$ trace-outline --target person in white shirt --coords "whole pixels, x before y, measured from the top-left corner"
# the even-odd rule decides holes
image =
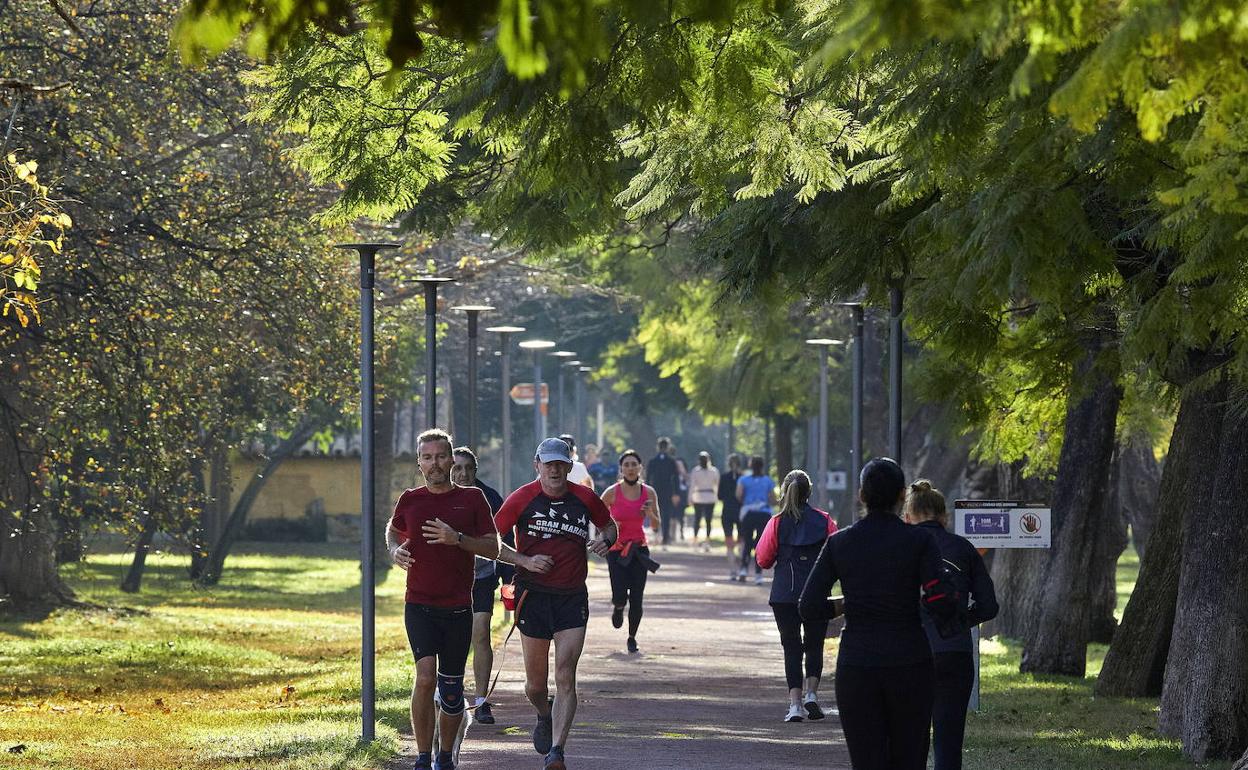
[[[701,451],[698,457],[698,466],[689,473],[690,500],[694,508],[694,540],[696,545],[701,521],[706,520],[706,535],[703,544],[704,548],[709,548],[710,535],[714,509],[717,498],[717,488],[719,480],[719,470],[712,464],[709,452]]]
[[[569,483],[576,483],[590,488],[594,488],[593,480],[589,473],[585,464],[578,459],[574,437],[570,434],[560,434],[559,438],[569,445],[573,457],[572,469],[568,476]]]

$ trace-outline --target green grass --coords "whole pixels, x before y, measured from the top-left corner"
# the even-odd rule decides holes
[[[358,745],[358,567],[352,545],[247,545],[231,558],[221,586],[197,591],[185,580],[186,557],[158,554],[151,556],[142,594],[128,596],[116,588],[129,562],[125,553],[100,553],[63,571],[82,599],[108,609],[60,611],[43,620],[0,620],[0,749],[24,745],[22,754],[0,750],[0,769],[162,770],[187,767],[242,770],[356,770],[380,767],[398,749],[398,735],[407,722],[411,664],[402,627],[402,578],[396,572],[378,590],[378,742],[365,748]],[[983,711],[969,717],[966,766],[969,770],[1138,767],[1185,768],[1177,742],[1157,736],[1155,701],[1094,698],[1090,689],[1105,653],[1103,645],[1090,650],[1088,679],[1019,675],[1019,647],[1010,640],[993,641],[983,643]],[[1119,566],[1120,611],[1133,585],[1138,564],[1130,550]]]

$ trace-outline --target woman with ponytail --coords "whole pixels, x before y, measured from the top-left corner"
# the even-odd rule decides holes
[[[765,569],[775,566],[769,603],[773,610],[784,654],[786,683],[789,691],[789,707],[783,721],[797,722],[822,719],[825,715],[818,703],[817,692],[823,669],[823,650],[829,619],[824,617],[803,621],[798,610],[798,601],[809,574],[826,540],[837,531],[837,526],[827,513],[809,505],[812,487],[810,477],[802,470],[793,470],[783,479],[778,513],[770,518],[756,547],[757,564]]]
[[[652,530],[660,527],[660,516],[655,489],[641,482],[642,461],[639,453],[630,449],[620,455],[619,464],[621,479],[603,492],[602,498],[618,527],[618,538],[608,551],[607,558],[613,603],[612,624],[617,629],[622,627],[626,608],[628,616],[628,633],[626,648],[631,654],[639,651],[636,638],[643,612],[643,597],[648,575],[649,553],[644,527],[648,520]]]

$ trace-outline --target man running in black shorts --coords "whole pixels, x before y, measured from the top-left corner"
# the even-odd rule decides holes
[[[439,728],[442,736],[456,736],[465,710],[464,674],[472,633],[472,591],[474,579],[474,554],[492,559],[498,556],[499,542],[487,500],[479,489],[459,486],[450,481],[453,459],[451,438],[444,430],[427,430],[418,437],[418,463],[427,486],[406,490],[399,498],[386,533],[387,548],[396,564],[407,571],[404,623],[417,668],[411,702],[411,721],[419,755],[414,770],[454,770],[454,754],[444,746],[435,760],[432,756],[435,693],[441,715]]]
[[[532,737],[535,750],[545,755],[544,770],[565,770],[564,749],[576,709],[576,673],[585,638],[588,610],[586,547],[604,556],[616,536],[616,526],[605,506],[590,487],[567,483],[573,460],[567,443],[550,437],[539,444],[534,463],[539,478],[511,493],[494,519],[500,531],[515,531],[515,548],[503,546],[499,559],[517,565],[517,627],[520,631],[526,674],[525,693],[539,715]],[[552,639],[555,647],[556,691],[553,708],[548,699],[549,652]],[[595,540],[588,539],[591,521],[602,534]]]
[[[491,632],[491,620],[500,577],[494,560],[477,556],[475,560],[475,579],[472,596],[473,617],[472,634],[472,653],[476,699],[474,719],[481,724],[495,724],[490,703],[486,700],[493,663],[493,652]],[[477,477],[478,463],[475,453],[467,446],[454,448],[453,455],[452,481],[459,486],[479,488],[485,496],[493,516],[501,507],[503,500],[500,494]]]

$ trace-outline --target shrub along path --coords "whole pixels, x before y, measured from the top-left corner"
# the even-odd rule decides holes
[[[568,767],[587,770],[763,767],[810,768],[848,767],[848,758],[837,718],[786,725],[781,720],[788,704],[779,639],[767,601],[769,588],[727,582],[722,547],[713,556],[678,547],[652,553],[663,565],[646,587],[646,613],[638,637],[641,652],[632,656],[624,650],[626,631],[610,626],[610,593],[604,561],[594,560],[589,581],[591,616],[578,682],[579,706],[567,749]],[[459,759],[462,768],[541,768],[542,761],[529,742],[534,713],[523,694],[523,672],[518,632],[510,643],[493,701],[497,725],[471,725]],[[392,765],[395,769],[410,768],[410,755]],[[830,678],[823,702],[833,708]],[[405,741],[405,753],[415,751],[410,741]],[[835,652],[829,644],[829,665]]]

